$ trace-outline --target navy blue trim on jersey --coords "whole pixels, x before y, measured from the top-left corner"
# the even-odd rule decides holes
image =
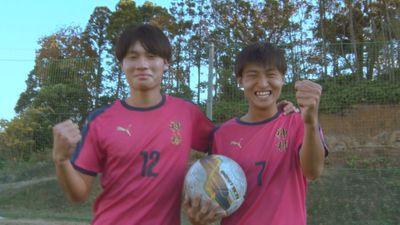
[[[213,130],[210,135],[208,147],[207,152],[208,156],[209,155],[213,154],[213,149],[212,149],[214,141],[215,134],[217,130],[222,126],[220,125],[216,126],[214,126]]]
[[[325,158],[327,157],[329,153],[329,149],[325,141],[325,140],[322,135],[322,128],[319,126],[318,132],[319,130],[319,136],[323,146],[324,150],[324,154]],[[301,151],[302,144],[301,144],[298,149],[298,153],[300,153],[300,149]]]
[[[259,125],[267,123],[277,118],[282,112],[278,111],[276,114],[269,118],[258,122],[247,122],[240,120],[240,117],[235,118],[236,120],[236,122],[240,123],[238,124],[249,125]]]
[[[87,121],[84,127],[82,128],[81,133],[82,138],[80,142],[78,144],[75,150],[70,159],[71,162],[74,168],[83,173],[90,175],[95,176],[98,174],[95,172],[86,170],[77,166],[75,163],[78,157],[86,139],[90,125],[91,122],[100,115],[113,105],[114,104],[110,104],[108,105],[103,107],[95,110],[91,113],[90,113]]]
[[[166,96],[163,94],[162,93],[162,98],[160,102],[157,104],[153,106],[149,107],[138,107],[132,106],[127,103],[125,99],[122,99],[121,102],[122,105],[129,110],[144,111],[154,110],[155,109],[160,107],[165,104],[166,100]]]
[[[326,142],[325,141],[324,137],[323,136],[322,129],[319,125],[319,133],[320,139],[323,145],[325,152],[325,159],[329,154],[329,149]]]
[[[76,170],[82,173],[90,176],[95,176],[93,177],[97,176],[97,172],[93,172],[93,171],[86,170],[80,167],[73,163],[74,164],[72,164],[75,169]]]

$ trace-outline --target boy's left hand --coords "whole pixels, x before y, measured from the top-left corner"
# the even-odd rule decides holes
[[[296,96],[297,102],[300,108],[303,119],[306,124],[310,124],[314,125],[318,123],[318,111],[320,99],[322,92],[322,87],[318,84],[314,82],[307,80],[300,81],[296,81],[295,86]]]

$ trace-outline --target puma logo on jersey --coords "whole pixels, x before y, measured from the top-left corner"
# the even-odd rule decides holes
[[[116,130],[119,131],[126,133],[128,136],[131,136],[131,132],[130,131],[131,125],[129,125],[128,128],[120,127],[122,126],[117,126]]]
[[[235,145],[239,148],[241,149],[242,147],[241,143],[243,139],[242,137],[239,141],[231,141],[230,143],[231,145]]]

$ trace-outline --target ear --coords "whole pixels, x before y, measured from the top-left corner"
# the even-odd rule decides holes
[[[164,72],[168,70],[169,68],[169,64],[167,60],[164,60],[164,68],[163,66]]]
[[[239,88],[242,89],[243,89],[242,78],[243,77],[237,77],[237,83]]]

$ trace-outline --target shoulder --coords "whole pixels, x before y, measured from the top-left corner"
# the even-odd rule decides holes
[[[196,104],[189,99],[181,98],[182,97],[177,97],[165,94],[167,101],[178,104],[182,104],[189,105],[197,106]]]
[[[187,109],[197,111],[201,111],[201,107],[193,102],[191,100],[173,96],[167,95],[165,95],[166,97],[167,104],[172,105],[177,109],[179,110],[183,110]]]
[[[86,122],[91,122],[95,120],[97,118],[103,115],[118,104],[120,104],[120,100],[116,100],[116,101],[112,103],[95,109],[91,112],[90,112],[87,120],[89,120]]]
[[[303,120],[300,112],[295,112],[285,115],[282,113],[277,119],[276,127],[277,126],[284,128],[288,130],[294,131],[294,133],[297,133],[297,131],[302,130],[304,126]]]
[[[237,117],[233,117],[235,118],[232,118],[226,121],[221,124],[217,125],[214,130],[214,133],[226,131],[224,130],[228,130],[232,128],[232,126],[234,126],[238,125],[238,121],[237,123],[238,118]]]
[[[282,113],[279,115],[278,120],[285,121],[295,122],[296,121],[302,121],[302,117],[300,112],[292,112],[290,113],[285,115]]]

